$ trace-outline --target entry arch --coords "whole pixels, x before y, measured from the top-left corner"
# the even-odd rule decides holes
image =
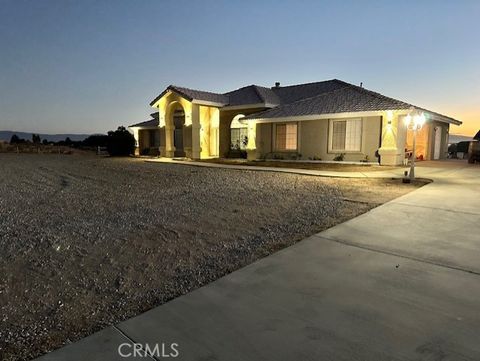
[[[168,110],[166,116],[166,127],[168,130],[166,136],[170,138],[171,150],[172,156],[177,157],[186,157],[185,147],[186,148],[185,140],[186,136],[185,121],[185,109],[179,101],[172,101],[168,106]]]
[[[240,119],[246,116],[243,114],[237,114],[232,120],[230,126],[230,149],[235,150],[245,150],[247,146],[248,140],[248,125],[247,121]]]

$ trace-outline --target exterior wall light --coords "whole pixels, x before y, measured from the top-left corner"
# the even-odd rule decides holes
[[[393,111],[391,110],[387,110],[386,114],[387,118],[387,126],[391,127],[392,125],[393,115]]]

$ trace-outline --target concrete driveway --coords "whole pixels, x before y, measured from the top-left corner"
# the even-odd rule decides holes
[[[126,360],[117,351],[121,342],[147,345],[178,343],[179,360],[471,360],[480,360],[480,212],[477,207],[480,196],[480,167],[450,162],[423,163],[418,170],[418,176],[435,178],[435,182],[349,221],[327,230],[153,310],[41,358],[41,360]],[[158,355],[149,359],[166,359]]]

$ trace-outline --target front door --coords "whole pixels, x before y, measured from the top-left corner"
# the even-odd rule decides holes
[[[174,145],[175,149],[174,153],[174,157],[185,157],[184,144],[183,134],[184,122],[185,122],[183,112],[181,113],[183,114],[176,114],[174,117],[174,127],[175,125],[174,134]]]
[[[441,149],[442,131],[442,127],[437,126],[436,128],[435,126],[435,134],[434,153],[434,160],[436,160],[440,159],[441,155]]]

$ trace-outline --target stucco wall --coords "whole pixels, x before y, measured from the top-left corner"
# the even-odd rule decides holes
[[[225,157],[229,151],[231,142],[230,137],[230,126],[232,121],[234,117],[240,114],[247,115],[261,111],[266,109],[264,108],[252,108],[248,109],[226,110],[220,110],[220,115],[219,138],[219,157]]]
[[[299,153],[302,159],[310,159],[333,160],[339,151],[329,151],[329,143],[330,123],[330,119],[313,120],[297,122],[298,126],[298,150],[290,153]],[[381,116],[362,117],[362,143],[360,152],[345,152],[345,161],[357,161],[364,160],[367,155],[369,161],[377,161],[375,154],[380,145]],[[274,148],[275,128],[276,124],[258,124],[260,136],[257,135],[257,148],[262,157],[271,153],[277,153]]]
[[[257,139],[256,143],[258,152],[261,157],[265,157],[267,154],[272,152],[272,145],[273,133],[272,135],[273,125],[270,123],[257,124]]]
[[[217,130],[219,126],[219,109],[215,107],[205,106],[201,105],[203,106],[199,106],[199,117],[201,128],[200,132],[200,136],[201,158],[205,158],[214,156],[218,156],[218,132]]]
[[[341,152],[329,150],[329,138],[331,130],[330,119],[322,119],[303,122],[300,123],[299,132],[299,152],[302,156],[302,159],[317,158],[324,160],[332,160]],[[375,154],[380,146],[381,116],[362,117],[362,139],[360,152],[345,152],[344,160],[349,161],[356,161],[365,160],[367,155],[369,161],[377,161]]]
[[[436,134],[435,128],[441,128],[441,132],[440,155],[440,159],[445,159],[447,155],[448,151],[448,140],[449,124],[435,121],[431,123],[430,139],[429,137],[430,143],[430,155],[429,159],[434,159],[435,144],[435,140]]]
[[[329,160],[333,159],[334,155],[331,157],[328,156],[328,137],[329,119],[323,119],[321,120],[316,120],[301,122],[299,129],[299,152],[302,156],[303,159],[315,158],[316,159],[320,158],[323,160]]]
[[[160,144],[161,138],[160,129],[138,129],[138,152],[136,153],[143,154],[154,154],[158,151]],[[154,135],[155,139],[153,143],[151,138],[152,138]],[[155,133],[155,135],[152,134]]]

